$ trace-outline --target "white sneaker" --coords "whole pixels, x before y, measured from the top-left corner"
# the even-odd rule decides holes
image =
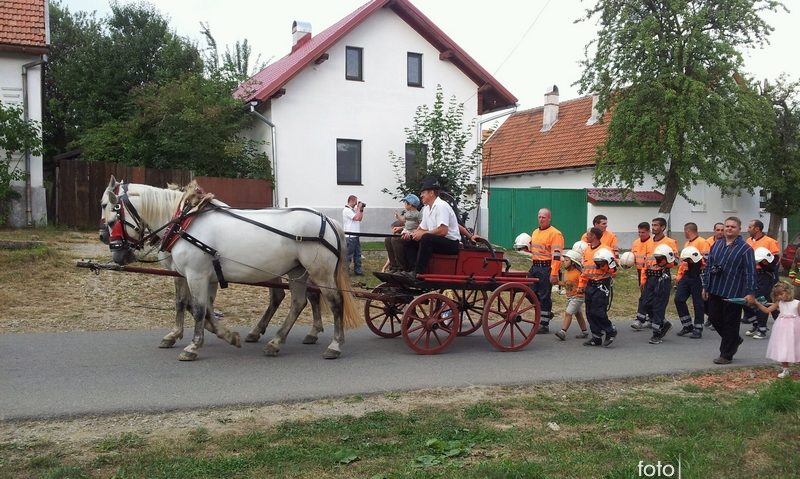
[[[791,376],[791,373],[789,369],[788,368],[784,368],[777,376],[778,378],[783,379]]]

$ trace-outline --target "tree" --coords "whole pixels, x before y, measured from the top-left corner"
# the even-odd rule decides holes
[[[211,32],[208,23],[201,23],[201,32],[206,39],[207,48],[204,54],[204,60],[207,76],[229,83],[231,91],[240,83],[246,80],[251,76],[264,68],[268,62],[261,62],[260,55],[256,58],[252,70],[250,66],[250,58],[253,52],[247,40],[237,41],[232,49],[226,45],[224,53],[220,54],[217,43]]]
[[[597,16],[600,27],[597,39],[588,45],[583,75],[578,82],[581,92],[593,92],[599,95],[598,109],[612,112],[606,143],[598,149],[595,181],[602,186],[618,185],[631,190],[643,184],[645,178],[652,177],[665,193],[658,212],[668,215],[678,194],[692,202],[687,195],[692,186],[702,181],[728,192],[741,188],[752,189],[757,183],[757,160],[763,157],[763,140],[771,129],[769,105],[740,73],[743,63],[739,49],[762,45],[772,29],[758,14],[764,11],[777,9],[782,4],[772,0],[682,0],[660,1],[599,0],[596,6],[587,10],[585,21]],[[596,43],[595,55],[589,59],[588,50]]]
[[[800,208],[800,126],[800,81],[789,81],[784,75],[773,84],[765,82],[762,93],[772,106],[775,118],[774,128],[770,136],[765,161],[760,163],[763,167],[760,185],[766,195],[765,210],[770,213],[769,236],[777,237],[782,219],[796,213]]]
[[[416,109],[413,127],[405,129],[407,144],[412,147],[414,162],[408,166],[406,157],[402,157],[390,151],[389,158],[398,185],[393,191],[387,188],[381,190],[398,200],[410,193],[418,193],[423,180],[428,177],[437,177],[444,191],[453,197],[455,208],[461,211],[459,220],[465,222],[468,217],[468,212],[478,206],[477,187],[475,173],[481,158],[480,144],[473,151],[466,151],[467,144],[471,139],[475,121],[464,124],[464,106],[453,96],[445,110],[444,95],[441,85],[437,85],[435,100],[432,106],[422,105]]]
[[[4,152],[4,157],[0,157],[0,224],[4,224],[7,220],[11,200],[19,198],[19,194],[11,187],[11,182],[25,180],[25,171],[17,164],[24,161],[19,154],[40,155],[42,146],[40,130],[37,122],[24,120],[22,108],[15,106],[5,106],[0,101],[0,151]],[[15,154],[19,155],[15,162]]]

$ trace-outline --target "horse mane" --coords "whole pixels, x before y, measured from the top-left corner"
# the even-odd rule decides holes
[[[137,210],[144,221],[152,228],[157,228],[169,222],[175,212],[181,198],[184,193],[178,189],[165,188],[159,188],[141,184],[129,184],[128,197],[134,198],[137,196],[141,198]]]

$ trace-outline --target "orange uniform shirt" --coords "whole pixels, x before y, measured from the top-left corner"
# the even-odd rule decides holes
[[[651,237],[643,243],[640,238],[635,239],[632,244],[630,251],[634,254],[635,258],[635,265],[636,269],[640,272],[645,267],[646,253],[646,244],[652,241],[652,237]]]
[[[615,234],[611,231],[607,229],[603,234],[600,240],[600,244],[610,249],[616,259],[619,255],[618,240]],[[587,234],[585,233],[581,236],[581,240],[588,243],[587,238]]]
[[[698,236],[693,240],[689,241],[687,240],[684,244],[684,249],[689,246],[693,246],[698,249],[703,257],[703,261],[707,258],[710,250],[710,246],[707,240],[703,238]],[[676,282],[678,282],[688,270],[688,264],[684,261],[680,261],[680,263],[676,279]]]
[[[552,225],[544,230],[537,229],[532,232],[529,247],[532,261],[550,261],[551,276],[557,276],[561,265],[561,254],[564,247],[564,238],[562,233]]]
[[[759,247],[764,247],[768,249],[772,254],[777,256],[780,252],[780,248],[778,242],[774,239],[766,235],[764,235],[757,240],[755,240],[749,236],[746,241],[754,250]],[[759,270],[762,268],[757,264],[755,269]]]
[[[594,262],[593,258],[599,249],[607,246],[601,244],[594,248],[590,246],[585,249],[583,259],[583,270],[580,277],[579,284],[579,289],[584,290],[590,280],[602,280],[616,275],[616,269],[613,269],[608,272],[604,272],[597,268]]]
[[[646,270],[659,270],[664,269],[657,265],[654,255],[655,250],[659,245],[664,244],[671,248],[676,258],[678,257],[677,242],[673,239],[667,236],[663,236],[660,240],[656,240],[652,236],[650,241],[646,243],[645,252],[646,256],[645,263],[645,267],[640,272],[640,284],[645,284],[646,280]],[[677,263],[668,263],[664,268],[673,268]]]

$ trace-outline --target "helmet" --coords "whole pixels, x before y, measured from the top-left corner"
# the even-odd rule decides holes
[[[759,247],[754,250],[755,260],[757,264],[766,259],[768,263],[772,263],[774,259],[773,255],[767,248],[763,247]]]
[[[680,260],[687,260],[693,263],[699,263],[702,259],[702,255],[696,247],[692,246],[688,246],[681,251],[680,256]]]
[[[596,263],[601,262],[607,262],[610,268],[616,268],[617,266],[612,253],[609,249],[605,248],[599,248],[595,253],[592,260]]]
[[[629,268],[635,265],[636,260],[634,252],[629,251],[622,254],[619,259],[620,265],[625,268]]]
[[[582,267],[583,255],[577,251],[568,249],[568,250],[563,251],[563,255],[571,260],[577,267]]]
[[[576,251],[582,255],[584,252],[588,247],[588,243],[584,241],[579,241],[575,242],[572,248],[572,250]]]
[[[658,256],[665,257],[667,262],[667,263],[671,263],[675,262],[675,258],[674,251],[668,245],[662,244],[656,247],[653,255],[657,257]]]
[[[527,249],[531,240],[531,236],[526,233],[520,233],[516,238],[514,242],[514,249],[520,251],[518,250],[523,250]]]

